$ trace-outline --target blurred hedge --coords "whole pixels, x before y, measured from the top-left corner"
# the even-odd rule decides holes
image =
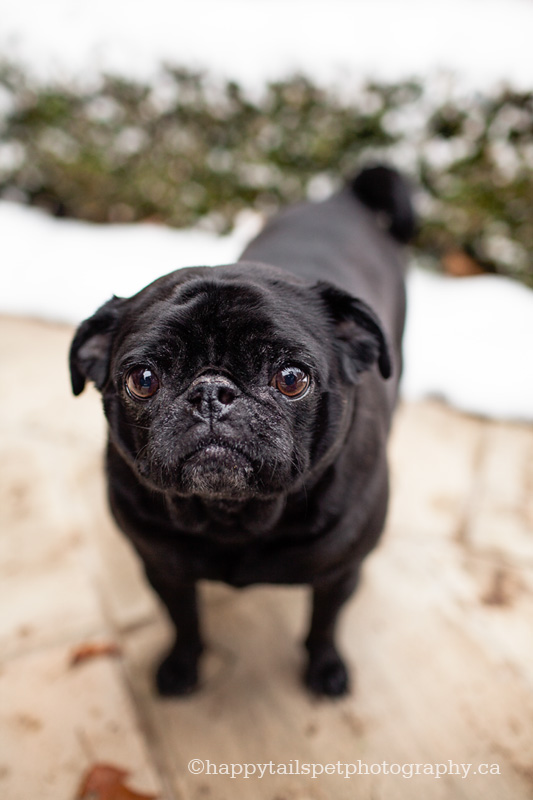
[[[54,214],[99,222],[151,220],[182,228],[197,223],[221,232],[230,230],[240,210],[251,208],[267,214],[286,203],[326,194],[362,163],[384,159],[408,173],[417,187],[422,224],[415,246],[420,254],[454,272],[485,270],[508,274],[533,286],[533,94],[502,89],[489,96],[473,96],[436,103],[431,86],[411,81],[394,84],[368,83],[348,93],[322,88],[301,74],[267,85],[259,97],[247,94],[234,82],[218,82],[208,75],[169,66],[149,85],[106,74],[91,88],[61,83],[36,84],[19,66],[4,62],[0,67],[0,196],[44,207]]]

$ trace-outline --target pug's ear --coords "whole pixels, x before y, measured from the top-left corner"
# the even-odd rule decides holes
[[[72,388],[74,395],[79,395],[83,390],[87,379],[92,380],[100,391],[107,381],[112,341],[119,320],[120,312],[124,299],[113,296],[110,300],[98,309],[95,314],[80,324],[76,332],[70,348],[69,360]]]
[[[373,364],[377,362],[381,375],[386,379],[392,375],[392,367],[386,338],[377,315],[365,302],[326,282],[319,282],[315,286],[326,305],[335,327],[335,334],[341,348],[343,369],[348,380],[356,382],[360,373],[370,369]]]

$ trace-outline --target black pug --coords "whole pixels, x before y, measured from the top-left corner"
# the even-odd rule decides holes
[[[356,587],[362,560],[375,545],[384,525],[388,498],[387,437],[399,380],[405,307],[403,243],[410,238],[415,223],[407,185],[394,170],[381,166],[366,169],[329,200],[292,207],[272,219],[234,265],[184,268],[160,278],[131,298],[112,298],[78,328],[70,350],[73,394],[81,393],[87,378],[101,391],[109,429],[107,464],[110,503],[115,519],[142,558],[148,580],[163,601],[178,632],[176,642],[157,670],[157,685],[161,695],[181,695],[196,686],[198,661],[203,648],[198,619],[196,583],[204,578],[242,587],[255,583],[310,584],[314,593],[307,647],[306,685],[320,695],[340,695],[348,691],[348,673],[335,645],[335,625],[340,608]]]

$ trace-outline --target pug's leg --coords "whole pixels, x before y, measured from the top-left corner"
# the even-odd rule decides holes
[[[172,621],[177,628],[177,636],[174,645],[159,666],[156,675],[156,682],[159,693],[166,696],[186,694],[196,686],[198,679],[198,661],[203,648],[199,626],[196,584],[182,585],[173,585],[147,570],[147,577],[167,608]]]
[[[335,646],[334,637],[338,614],[342,606],[355,589],[359,578],[359,564],[355,569],[327,585],[313,588],[313,603],[310,629],[305,643],[309,658],[306,675],[306,685],[318,695],[339,696],[349,691],[349,677],[347,669]]]

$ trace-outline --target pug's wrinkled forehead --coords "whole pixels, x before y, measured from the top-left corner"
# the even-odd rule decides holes
[[[127,311],[115,344],[113,361],[116,369],[124,369],[129,363],[156,363],[165,370],[179,373],[185,382],[201,370],[210,369],[230,374],[234,379],[248,382],[266,370],[288,361],[299,363],[316,373],[327,373],[328,363],[326,352],[319,344],[329,334],[322,315],[314,313],[312,298],[303,287],[292,285],[263,285],[242,279],[221,281],[217,275],[196,277],[176,286],[165,296],[156,297],[152,303],[134,303]]]

